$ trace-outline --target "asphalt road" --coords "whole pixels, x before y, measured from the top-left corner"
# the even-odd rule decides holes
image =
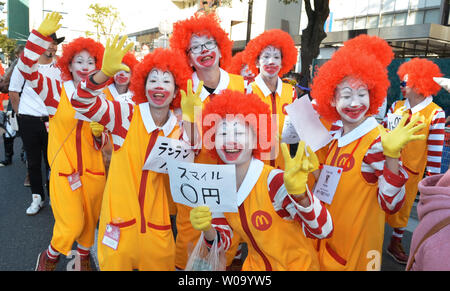
[[[38,254],[43,250],[47,248],[51,239],[54,220],[51,207],[48,203],[48,196],[46,196],[45,206],[36,216],[28,216],[24,213],[31,202],[31,192],[29,188],[23,186],[26,170],[25,164],[20,159],[20,154],[22,143],[21,138],[16,138],[15,143],[15,152],[12,165],[0,168],[0,247],[0,271],[30,271],[34,270]],[[404,270],[404,266],[397,263],[388,255],[383,251],[381,270],[384,271],[400,271]],[[411,239],[413,229],[417,224],[417,215],[414,207],[408,228],[404,236],[404,244],[406,252],[409,253],[409,243]],[[68,259],[62,256],[56,270],[65,271],[70,263],[72,258]],[[388,245],[391,232],[390,227],[386,227],[384,245]],[[0,136],[0,160],[3,160],[4,155],[3,138]],[[94,248],[93,252],[94,256],[96,252]]]

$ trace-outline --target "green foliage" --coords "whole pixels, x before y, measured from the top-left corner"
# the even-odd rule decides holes
[[[2,34],[4,33],[8,30],[6,26],[5,25],[5,20],[1,20],[0,23],[0,49],[1,47],[3,53],[10,59],[14,58],[14,51],[16,47],[17,43],[16,40],[8,38],[6,34]]]
[[[119,34],[124,30],[125,26],[123,22],[120,18],[120,14],[118,9],[110,5],[102,6],[98,3],[89,5],[89,13],[86,14],[90,22],[92,22],[97,31],[95,33],[89,32],[90,31],[85,32],[86,36],[91,36],[96,35],[97,41],[101,41],[112,36],[112,35]]]

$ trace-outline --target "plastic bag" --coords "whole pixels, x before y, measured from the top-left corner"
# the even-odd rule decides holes
[[[209,249],[204,240],[204,236],[203,231],[195,247],[191,253],[188,259],[185,270],[188,271],[225,271],[226,267],[226,262],[225,253],[221,247],[218,247],[218,237],[217,235],[211,247]]]

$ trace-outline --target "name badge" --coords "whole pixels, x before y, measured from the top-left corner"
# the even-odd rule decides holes
[[[72,190],[73,191],[74,191],[82,186],[82,185],[79,174],[80,173],[76,172],[67,177],[69,184]]]
[[[315,197],[316,197],[325,203],[331,205],[333,199],[338,185],[342,174],[343,170],[342,168],[326,165],[323,165],[323,167],[313,193]]]
[[[402,115],[395,114],[389,113],[388,114],[387,128],[391,131],[396,128],[398,124],[402,118]]]
[[[107,224],[103,239],[102,240],[102,244],[103,244],[115,250],[117,250],[119,242],[120,236],[120,229],[118,226],[110,225],[112,224]]]

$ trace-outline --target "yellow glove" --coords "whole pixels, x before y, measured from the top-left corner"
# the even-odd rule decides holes
[[[407,107],[403,106],[399,108],[393,113],[396,115],[398,115],[403,116],[401,115],[406,114],[405,110],[406,108]]]
[[[111,44],[111,39],[108,39],[106,45],[104,53],[102,66],[101,70],[105,75],[109,77],[113,77],[116,73],[123,70],[124,71],[129,72],[130,68],[122,63],[123,56],[134,46],[134,42],[130,43],[124,48],[125,41],[127,40],[127,36],[124,36],[119,42],[119,37],[117,34]]]
[[[37,30],[39,33],[45,36],[49,36],[57,31],[62,25],[63,24],[59,24],[59,22],[62,18],[61,14],[57,12],[53,12],[48,14],[47,14],[45,18]]]
[[[99,137],[101,136],[103,131],[104,131],[104,126],[96,122],[90,122],[90,126],[92,133],[95,137]]]
[[[211,229],[212,214],[211,213],[208,206],[200,206],[193,208],[190,212],[190,220],[192,225],[194,229],[201,231],[207,231]]]
[[[195,119],[194,115],[195,107],[202,107],[203,104],[200,97],[199,97],[202,90],[203,85],[203,81],[200,81],[196,92],[194,94],[192,87],[192,80],[188,80],[187,87],[187,93],[183,90],[180,91],[182,97],[180,103],[182,111],[182,119],[187,122],[194,123]]]
[[[284,180],[284,184],[288,193],[294,195],[298,195],[302,194],[306,192],[306,187],[308,175],[309,173],[314,171],[319,168],[319,161],[316,155],[308,145],[307,150],[308,154],[309,152],[309,157],[306,156],[305,151],[305,142],[300,140],[298,147],[297,152],[294,158],[291,158],[287,145],[284,143],[281,144],[281,149],[284,159],[285,163]]]
[[[383,152],[385,156],[393,158],[399,158],[401,155],[401,151],[404,146],[411,141],[418,140],[422,140],[426,138],[425,135],[413,135],[417,132],[425,127],[424,121],[424,117],[417,114],[413,115],[409,123],[405,127],[405,124],[410,114],[405,113],[399,123],[397,127],[393,130],[389,132],[383,127],[380,124],[379,129],[381,138],[381,142],[383,147]],[[422,123],[418,125],[417,124],[420,120]]]

